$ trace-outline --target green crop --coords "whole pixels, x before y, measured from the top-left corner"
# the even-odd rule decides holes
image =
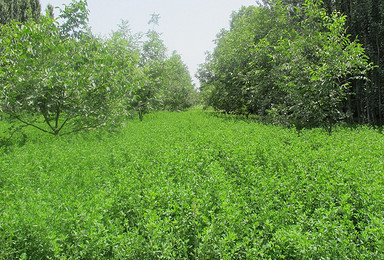
[[[130,120],[115,133],[100,130],[59,137],[46,135],[27,128],[27,139],[22,143],[16,142],[0,152],[0,259],[243,259],[384,259],[384,173],[384,136],[369,127],[337,128],[331,137],[322,129],[302,130],[299,135],[292,129],[264,125],[227,116],[217,116],[212,113],[192,110],[187,112],[160,112],[148,115],[145,121]]]

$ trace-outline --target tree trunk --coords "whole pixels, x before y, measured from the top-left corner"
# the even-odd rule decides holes
[[[379,67],[378,69],[377,67],[377,72],[375,74],[375,83],[378,89],[378,106],[379,120],[379,124],[381,125],[383,124],[382,111],[381,106],[382,108],[382,97],[380,80],[380,76],[379,71],[381,67],[380,66],[380,45],[379,36],[377,33],[376,37],[377,53],[377,64]]]
[[[333,121],[332,118],[329,117],[328,120],[329,125],[328,126],[328,135],[331,136],[332,132],[333,125]]]

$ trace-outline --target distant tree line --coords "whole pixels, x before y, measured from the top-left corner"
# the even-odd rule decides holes
[[[0,50],[0,111],[6,120],[17,128],[21,126],[31,126],[50,134],[59,135],[108,125],[114,126],[137,113],[142,121],[144,114],[154,110],[183,110],[193,105],[197,95],[187,68],[177,53],[168,56],[166,48],[158,32],[154,30],[155,26],[145,34],[131,32],[127,22],[122,21],[117,31],[111,32],[110,36],[105,38],[96,37],[92,34],[88,25],[87,0],[74,1],[60,9],[60,24],[54,18],[52,5],[47,7],[46,15],[40,15],[40,1],[19,1],[1,1]]]
[[[382,2],[371,0],[358,1],[350,0],[323,1],[307,0],[266,0],[259,6],[244,7],[232,15],[229,30],[223,30],[217,35],[215,51],[207,56],[206,62],[201,65],[197,74],[200,80],[202,95],[206,104],[228,113],[245,114],[256,114],[264,121],[299,127],[326,126],[331,133],[333,123],[341,120],[351,122],[383,124],[384,115],[383,58],[382,48],[384,44],[384,11]]]

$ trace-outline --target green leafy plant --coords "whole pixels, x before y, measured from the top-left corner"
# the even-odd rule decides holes
[[[138,258],[191,259],[223,258],[256,259],[293,258],[297,259],[320,258],[354,259],[359,258],[380,258],[384,255],[382,214],[384,205],[381,192],[383,180],[383,135],[369,127],[345,128],[339,126],[332,136],[319,129],[303,130],[299,137],[293,129],[255,123],[229,115],[205,113],[195,109],[180,113],[158,112],[149,114],[143,122],[129,120],[118,131],[113,133],[100,129],[56,138],[32,128],[25,129],[29,137],[23,147],[15,146],[0,155],[0,259],[85,258],[132,259]]]
[[[366,79],[367,74],[372,68],[361,44],[350,39],[346,32],[346,17],[336,12],[330,15],[315,1],[308,1],[298,7],[289,5],[279,1],[267,1],[268,5],[264,6],[243,8],[238,12],[233,14],[230,31],[222,31],[218,36],[216,49],[199,72],[203,91],[206,86],[211,95],[208,100],[215,109],[237,114],[256,114],[266,121],[302,128],[325,125],[330,133],[334,124],[339,120],[344,120],[352,115],[345,107],[346,100],[351,97],[351,82],[356,79],[361,80]]]
[[[128,111],[129,99],[133,96],[132,92],[135,88],[137,60],[139,56],[122,44],[116,36],[107,43],[90,35],[78,28],[85,25],[87,13],[85,9],[85,2],[78,2],[66,7],[62,19],[69,19],[60,26],[49,17],[42,17],[39,22],[29,21],[22,25],[15,22],[1,27],[2,40],[1,69],[0,80],[2,84],[1,109],[3,113],[8,114],[10,120],[16,120],[28,126],[32,126],[45,132],[55,135],[99,127],[111,123],[118,122]],[[119,51],[121,55],[116,59],[113,55]]]

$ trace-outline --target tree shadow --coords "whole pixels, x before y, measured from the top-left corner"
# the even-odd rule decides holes
[[[26,127],[24,126],[9,126],[11,127],[2,128],[0,132],[0,149],[4,149],[5,152],[9,152],[12,148],[13,147],[21,147],[25,145],[28,139],[27,134],[22,130]]]
[[[246,115],[242,114],[228,113],[224,111],[205,111],[206,114],[213,117],[222,119],[228,121],[241,121],[249,123],[253,122],[257,122],[261,123],[262,121],[259,116],[251,114]]]

